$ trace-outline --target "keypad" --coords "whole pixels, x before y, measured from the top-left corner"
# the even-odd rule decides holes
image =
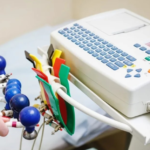
[[[127,73],[129,73],[133,71],[133,69],[127,69]]]
[[[129,55],[129,56],[126,57],[127,59],[131,61],[135,61],[136,59],[133,57]]]
[[[144,46],[143,46],[138,43],[137,43],[133,45],[135,46],[134,47],[140,50],[141,51],[145,52],[145,53],[150,55],[150,49],[148,49]]]
[[[132,76],[130,74],[126,74],[125,78],[130,78]]]
[[[149,54],[150,54],[150,50],[147,50],[146,53]]]
[[[141,45],[137,43],[133,45],[135,46],[133,47],[139,48]]]
[[[123,61],[123,63],[124,63],[128,66],[134,65],[133,64],[133,63],[127,60]]]
[[[136,69],[136,72],[140,73],[142,70],[142,68],[138,68],[140,69]]]
[[[135,74],[137,75],[133,75],[135,76],[133,77],[140,78],[140,74]]]
[[[148,48],[143,47],[138,48],[142,51],[144,51]]]
[[[57,32],[69,40],[80,48],[80,49],[85,51],[90,55],[96,59],[100,62],[104,64],[113,70],[117,70],[125,65],[129,66],[133,65],[133,62],[136,61],[136,58],[132,57],[134,56],[131,56],[111,43],[99,36],[88,30],[79,24],[78,23],[74,23],[72,27],[67,27],[60,30]],[[137,43],[133,46],[139,49],[143,49],[145,48],[142,48],[140,44]],[[145,49],[146,52],[149,53],[150,53],[150,49],[149,51]],[[143,51],[145,50],[141,50]]]
[[[124,65],[122,62],[118,61],[114,63],[116,64],[116,65],[120,67],[123,67]]]
[[[122,61],[126,59],[124,57],[120,57],[119,56],[118,60]]]

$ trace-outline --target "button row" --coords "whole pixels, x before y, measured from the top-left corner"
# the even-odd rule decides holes
[[[129,74],[127,74],[126,73],[125,78],[128,78],[133,77]],[[134,77],[139,78],[142,76],[140,74],[136,74],[135,76],[134,74]]]
[[[135,70],[135,71],[139,73],[143,70],[140,68]],[[133,69],[127,69],[127,73],[129,73],[133,71]]]
[[[116,70],[120,68],[118,67],[123,67],[125,64],[129,66],[133,65],[133,63],[132,62],[136,60],[135,58],[131,56],[119,49],[115,46],[102,38],[96,35],[90,31],[75,23],[72,27],[68,28],[65,28],[62,30],[57,31],[69,40],[77,45],[81,48],[86,51],[94,57],[101,61],[101,62],[106,64],[109,67],[114,70]]]
[[[136,43],[135,45],[134,43],[134,47],[138,48],[142,51],[145,51],[145,53],[150,54],[150,50],[147,50],[147,48],[143,46],[139,45],[141,44]]]

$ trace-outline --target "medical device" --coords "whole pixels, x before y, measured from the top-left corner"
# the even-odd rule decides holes
[[[91,16],[77,21],[59,29],[51,33],[51,42],[55,49],[59,49],[63,51],[62,57],[66,60],[66,65],[71,68],[71,73],[77,77],[77,78],[105,101],[117,110],[128,117],[133,117],[149,112],[150,94],[149,89],[150,91],[150,25],[149,27],[150,21],[149,20],[138,15],[125,9],[120,9],[118,10],[112,11]]]

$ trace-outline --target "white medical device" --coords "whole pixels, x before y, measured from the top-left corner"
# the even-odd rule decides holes
[[[110,105],[123,114],[129,117],[134,117],[146,113],[150,111],[149,107],[150,99],[150,35],[150,21],[140,16],[125,9],[117,10],[99,14],[92,16],[79,20],[51,33],[51,42],[55,49],[59,49],[63,51],[63,57],[66,61],[66,65],[68,65],[71,69],[71,73],[75,75],[76,77]]]

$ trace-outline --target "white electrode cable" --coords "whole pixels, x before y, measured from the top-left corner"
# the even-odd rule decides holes
[[[39,137],[37,136],[34,140],[31,150],[34,150],[34,146],[37,138]],[[41,129],[43,126],[44,124],[45,126],[45,122],[43,122],[39,128],[38,132],[38,136]]]
[[[57,92],[62,98],[75,107],[81,111],[96,119],[106,123],[107,124],[115,128],[131,133],[132,131],[132,129],[130,128],[131,127],[125,124],[114,120],[101,115],[95,112],[79,103],[70,97],[63,91],[60,89],[58,90],[57,91]],[[47,65],[43,65],[44,69],[49,69],[49,68],[53,70],[53,67]],[[70,79],[75,79],[77,82],[77,80],[70,72],[69,75],[72,78]]]
[[[0,97],[0,102],[6,103],[6,101],[4,97]]]
[[[45,117],[43,121],[43,126],[41,138],[40,143],[39,150],[41,149],[43,138],[45,126]]]
[[[22,142],[24,130],[24,129],[23,127],[21,134],[20,144],[19,149],[20,150],[22,149]]]
[[[130,126],[127,125],[114,120],[106,117],[100,114],[99,114],[88,108],[76,101],[72,98],[67,95],[63,90],[59,89],[58,88],[57,92],[63,99],[76,108],[90,116],[109,125],[115,128],[131,133],[132,132],[132,128],[131,130]]]

